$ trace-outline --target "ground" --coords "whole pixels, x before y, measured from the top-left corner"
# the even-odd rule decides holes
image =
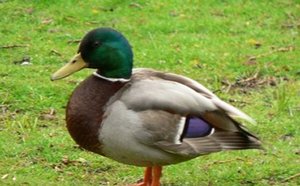
[[[112,27],[122,32],[129,39],[135,54],[135,67],[145,67],[177,73],[193,78],[215,92],[218,96],[249,114],[257,121],[256,125],[246,124],[248,128],[260,137],[263,142],[265,150],[253,150],[229,152],[223,152],[197,158],[187,162],[166,167],[162,179],[163,185],[222,185],[300,185],[300,49],[300,2],[295,0],[253,1],[134,1],[98,1],[94,0],[86,1],[67,0],[63,1],[34,1],[0,0],[0,57],[0,185],[124,185],[135,182],[142,178],[142,168],[124,165],[81,149],[73,141],[66,130],[64,118],[65,108],[68,98],[74,88],[93,71],[85,70],[65,79],[55,82],[50,82],[50,75],[60,67],[75,54],[81,37],[89,30],[98,27]]]

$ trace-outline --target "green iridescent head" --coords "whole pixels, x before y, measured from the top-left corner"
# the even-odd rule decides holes
[[[123,78],[127,79],[131,76],[133,64],[133,55],[131,47],[129,43],[125,37],[120,33],[110,28],[97,28],[87,33],[82,40],[79,47],[78,52],[70,61],[70,62],[53,74],[51,78],[53,80],[60,79],[66,77],[71,74],[83,68],[93,68],[98,69],[98,74],[108,78]]]

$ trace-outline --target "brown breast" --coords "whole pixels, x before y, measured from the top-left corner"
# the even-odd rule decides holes
[[[101,144],[99,140],[99,130],[101,127],[102,117],[104,112],[103,108],[107,102],[125,83],[119,82],[110,82],[106,80],[91,75],[78,86],[74,91],[71,97],[67,106],[66,115],[67,128],[70,134],[75,141],[79,145],[87,150],[97,153],[101,154]]]

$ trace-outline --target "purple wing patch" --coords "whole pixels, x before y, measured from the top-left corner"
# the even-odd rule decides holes
[[[187,117],[185,124],[185,127],[181,138],[193,138],[202,137],[206,136],[210,134],[213,128],[212,127],[209,123],[202,119],[197,117]]]

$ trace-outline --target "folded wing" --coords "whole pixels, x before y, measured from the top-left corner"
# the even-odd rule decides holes
[[[144,130],[136,135],[139,140],[146,144],[158,147],[165,151],[182,156],[193,157],[204,154],[225,150],[260,148],[261,144],[258,138],[246,131],[244,127],[232,118],[236,117],[241,118],[251,122],[255,121],[244,113],[231,105],[221,100],[215,95],[203,86],[195,81],[185,77],[173,74],[159,72],[147,69],[140,69],[135,70],[131,81],[120,94],[120,100],[126,105],[128,109],[135,111],[141,120]]]

